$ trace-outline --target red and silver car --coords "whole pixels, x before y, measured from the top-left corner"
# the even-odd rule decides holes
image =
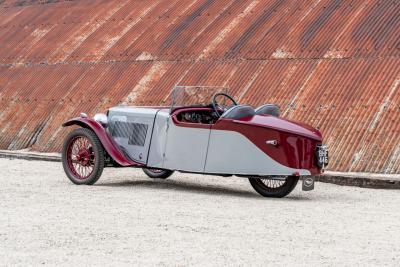
[[[219,87],[185,86],[176,86],[171,92],[172,104],[168,107],[143,107],[121,106],[110,108],[106,114],[96,114],[92,119],[83,113],[78,117],[65,122],[63,126],[77,125],[81,127],[69,133],[65,140],[62,151],[62,163],[67,176],[75,184],[94,184],[100,177],[104,167],[139,167],[151,178],[166,179],[175,171],[226,176],[235,176],[248,178],[253,188],[264,197],[284,197],[294,189],[300,177],[303,177],[303,190],[311,190],[314,186],[313,176],[320,174],[328,163],[328,152],[326,146],[322,145],[322,137],[319,131],[305,124],[290,121],[279,117],[279,109],[276,105],[266,104],[256,108],[239,104],[227,93],[227,89]]]

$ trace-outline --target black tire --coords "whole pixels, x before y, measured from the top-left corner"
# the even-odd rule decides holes
[[[155,178],[162,179],[166,179],[171,176],[174,172],[175,171],[161,169],[149,168],[142,168],[145,174],[149,177],[155,179]]]
[[[62,162],[64,170],[67,176],[74,184],[81,185],[93,185],[100,177],[103,171],[105,163],[105,154],[104,149],[98,137],[92,130],[84,128],[78,128],[69,133],[64,142],[62,150]],[[82,162],[78,161],[76,156],[72,154],[77,150],[77,145],[74,144],[79,140],[86,140],[87,143],[78,151],[85,150],[89,153],[81,157],[86,159],[86,163],[82,160]],[[85,169],[90,168],[84,175],[80,175],[78,169]],[[84,141],[80,141],[80,143],[85,143]]]
[[[275,180],[266,178],[249,178],[249,181],[252,187],[261,195],[265,197],[281,198],[286,196],[291,193],[298,183],[299,177],[293,176],[287,176],[284,181]]]

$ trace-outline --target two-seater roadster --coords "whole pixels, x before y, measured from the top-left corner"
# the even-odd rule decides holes
[[[246,177],[257,192],[266,197],[283,197],[290,193],[295,187],[300,177],[304,175],[303,190],[310,190],[314,188],[313,175],[321,174],[328,161],[328,154],[326,146],[322,145],[322,138],[319,131],[307,125],[290,121],[279,117],[279,109],[276,105],[266,104],[255,109],[248,105],[240,105],[220,87],[176,86],[171,92],[172,104],[168,107],[141,107],[119,106],[111,108],[104,114],[97,114],[91,119],[85,114],[65,122],[63,126],[79,125],[66,137],[62,151],[62,163],[67,176],[73,183],[92,185],[100,178],[104,167],[140,167],[151,178],[166,179],[175,171],[226,176]]]

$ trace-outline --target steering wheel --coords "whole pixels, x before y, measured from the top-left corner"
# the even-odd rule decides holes
[[[222,93],[216,93],[213,97],[212,102],[213,108],[213,110],[214,108],[216,115],[217,113],[220,118],[221,114],[218,112],[222,110],[223,111],[222,115],[226,110],[231,106],[229,106],[218,104],[217,99],[219,97],[223,97],[228,99],[233,103],[233,107],[234,106],[238,105],[236,101],[230,96],[228,94]]]

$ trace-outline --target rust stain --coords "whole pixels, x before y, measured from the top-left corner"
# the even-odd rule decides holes
[[[160,79],[167,70],[167,64],[163,62],[158,62],[152,65],[152,66],[146,74],[139,80],[137,84],[129,94],[123,102],[123,104],[137,103],[137,98],[149,87],[149,83],[154,82],[152,81]]]
[[[29,148],[42,151],[59,151],[66,132],[60,125],[63,121],[84,111],[92,115],[117,104],[140,105],[169,105],[170,91],[175,84],[228,86],[237,99],[255,106],[270,102],[280,105],[284,117],[305,122],[321,129],[329,146],[332,157],[330,170],[387,173],[400,173],[400,15],[400,1],[352,0],[310,0],[306,1],[272,0],[217,1],[203,0],[140,1],[136,0],[112,1],[0,0],[0,149],[18,149]]]
[[[201,53],[199,57],[199,59],[201,59],[205,57],[205,55],[209,54],[231,31],[235,29],[235,27],[239,24],[242,19],[249,15],[252,10],[256,7],[259,2],[260,1],[253,1],[248,5],[244,11],[235,18],[215,37]]]
[[[151,10],[156,6],[156,3],[152,3],[154,4],[151,4],[144,10],[133,20],[127,23],[128,24],[121,22],[115,27],[120,31],[118,33],[112,32],[108,34],[111,35],[106,37],[107,41],[103,44],[100,46],[95,48],[96,54],[96,56],[92,60],[97,61],[101,59],[115,44],[117,42],[134,26],[140,21],[142,17],[146,16],[149,12]]]
[[[120,2],[109,10],[106,10],[105,14],[102,14],[101,20],[93,18],[98,20],[94,22],[90,21],[86,23],[81,27],[77,33],[72,39],[68,39],[67,42],[60,46],[61,51],[57,50],[53,53],[58,56],[56,63],[65,61],[76,49],[82,45],[87,38],[97,30],[111,17],[121,8],[129,1],[124,1],[122,5]]]

